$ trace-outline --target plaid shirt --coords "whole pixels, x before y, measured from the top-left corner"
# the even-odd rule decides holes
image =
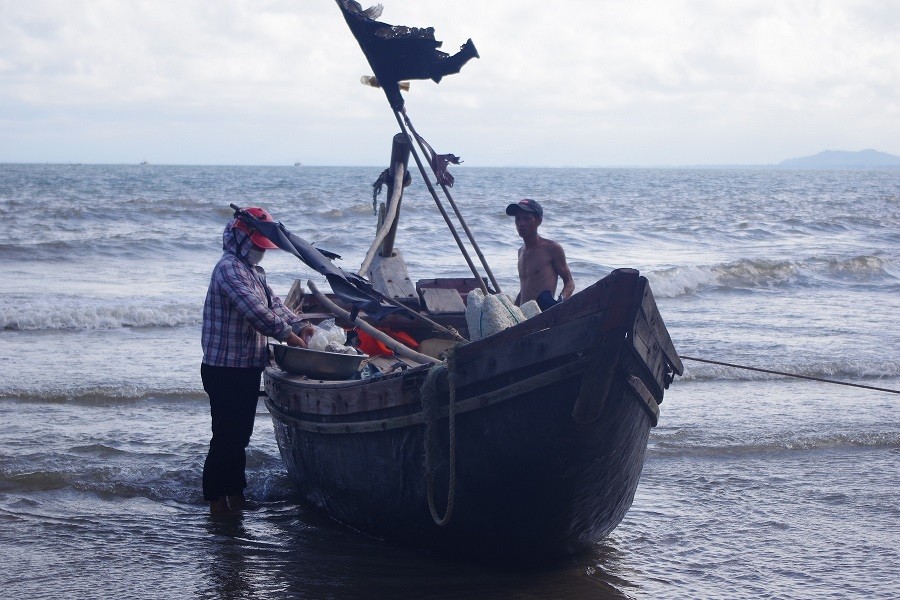
[[[288,309],[265,282],[265,271],[260,267],[254,267],[241,258],[249,248],[249,242],[244,239],[245,233],[228,225],[223,236],[224,253],[214,268],[204,306],[202,337],[203,362],[211,366],[234,367],[266,367],[269,363],[267,336],[283,341],[288,338],[292,330],[291,325],[300,322],[301,318]]]

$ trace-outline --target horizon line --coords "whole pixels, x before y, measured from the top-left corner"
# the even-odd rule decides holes
[[[572,165],[519,165],[515,164],[501,165],[454,165],[454,168],[465,169],[639,169],[767,169],[792,170],[887,170],[900,169],[900,165],[847,165],[825,166],[793,166],[780,163],[695,163],[693,164],[664,164],[588,165],[584,166]],[[302,169],[307,168],[383,168],[384,164],[293,164],[289,163],[279,164],[255,163],[151,163],[146,161],[138,162],[113,162],[45,161],[38,162],[32,161],[0,161],[0,165],[19,166],[39,165],[50,166],[123,166],[146,167],[242,167]],[[796,159],[786,159],[792,161]]]

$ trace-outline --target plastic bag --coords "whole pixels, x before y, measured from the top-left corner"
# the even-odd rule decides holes
[[[308,349],[319,350],[324,350],[329,343],[328,337],[326,333],[323,329],[317,327],[315,332],[308,341]]]
[[[346,333],[340,326],[336,325],[335,319],[329,319],[319,323],[318,328],[323,331],[327,337],[329,342],[333,342],[340,345],[345,345],[347,340]]]
[[[315,332],[311,337],[308,344],[309,349],[331,352],[335,352],[352,354],[356,353],[355,349],[346,346],[347,338],[346,331],[335,323],[335,319],[329,319],[319,323],[315,328]]]

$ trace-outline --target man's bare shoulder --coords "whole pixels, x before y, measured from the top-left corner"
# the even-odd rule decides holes
[[[545,238],[542,238],[542,244],[547,250],[555,253],[558,252],[564,252],[562,245],[556,241]]]

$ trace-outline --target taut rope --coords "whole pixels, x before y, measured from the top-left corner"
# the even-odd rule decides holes
[[[771,374],[775,374],[785,376],[815,381],[867,389],[891,393],[900,394],[900,390],[853,383],[785,372],[741,365],[719,361],[697,358],[688,356],[680,355],[682,359],[747,370]]]

